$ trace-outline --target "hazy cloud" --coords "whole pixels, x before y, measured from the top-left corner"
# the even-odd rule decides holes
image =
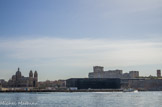
[[[46,59],[46,61],[51,63],[52,59],[56,58],[58,62],[54,62],[57,63],[62,63],[67,62],[71,62],[66,64],[74,65],[82,63],[83,65],[86,64],[99,64],[111,66],[125,66],[130,65],[151,64],[161,64],[162,56],[162,43],[158,42],[148,41],[126,40],[120,40],[98,39],[72,39],[50,38],[38,38],[40,39],[23,40],[19,41],[11,40],[4,42],[0,42],[0,47],[1,53],[4,52],[5,56],[8,57],[16,59],[24,59],[22,60],[28,59],[32,60],[37,59]]]

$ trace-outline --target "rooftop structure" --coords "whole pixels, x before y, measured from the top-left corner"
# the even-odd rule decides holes
[[[128,73],[123,73],[123,71],[121,70],[112,70],[104,71],[104,67],[100,66],[94,66],[93,68],[93,72],[90,72],[88,76],[90,78],[138,78],[139,76],[139,71],[131,71]]]

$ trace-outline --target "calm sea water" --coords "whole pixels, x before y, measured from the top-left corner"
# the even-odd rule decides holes
[[[54,92],[52,93],[0,93],[0,107],[162,107],[162,92],[140,92],[136,93],[130,92],[125,93],[121,92],[89,92],[67,93],[58,93]]]

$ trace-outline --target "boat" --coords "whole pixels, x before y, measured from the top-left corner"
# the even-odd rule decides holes
[[[123,92],[138,92],[138,90],[131,88],[127,88],[129,89],[124,89]]]

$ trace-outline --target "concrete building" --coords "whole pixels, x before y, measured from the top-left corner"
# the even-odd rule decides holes
[[[160,78],[161,76],[161,70],[157,70],[157,77]]]
[[[34,77],[33,74],[32,69],[29,73],[29,77],[26,77],[22,76],[22,75],[19,68],[18,69],[18,70],[15,75],[11,76],[13,77],[8,81],[8,87],[37,87],[38,85],[38,75],[36,70],[34,73]]]
[[[104,67],[100,66],[94,66],[93,68],[93,72],[90,72],[88,76],[90,78],[138,78],[139,76],[139,72],[137,71],[131,71],[128,73],[123,73],[123,71],[121,70],[112,70],[104,71]]]
[[[139,77],[139,71],[131,71],[129,72],[130,78],[135,78]]]

